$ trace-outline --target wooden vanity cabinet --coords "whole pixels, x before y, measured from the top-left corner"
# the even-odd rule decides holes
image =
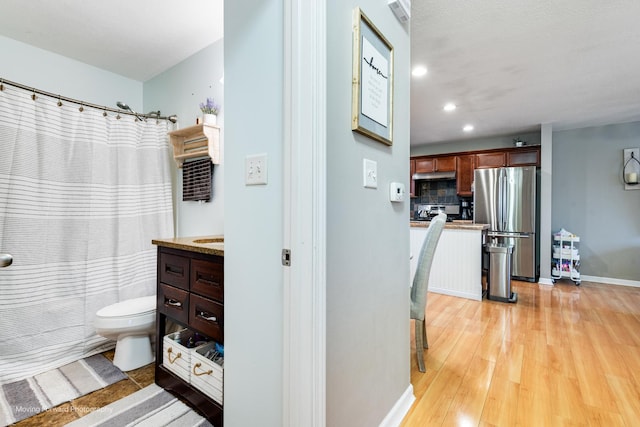
[[[158,246],[157,303],[155,383],[189,403],[216,426],[223,426],[223,407],[212,399],[163,366],[163,338],[167,333],[167,322],[173,322],[205,335],[222,344],[224,343],[224,280],[223,257],[184,250]]]

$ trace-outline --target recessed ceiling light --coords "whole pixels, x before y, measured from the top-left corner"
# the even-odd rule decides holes
[[[444,105],[443,110],[449,112],[454,111],[456,109],[456,105],[453,103],[448,103]]]
[[[412,75],[416,77],[420,77],[426,75],[427,73],[427,68],[424,66],[416,66],[412,71]]]
[[[471,132],[474,128],[474,126],[470,124],[468,124],[463,127],[463,131],[467,132]]]

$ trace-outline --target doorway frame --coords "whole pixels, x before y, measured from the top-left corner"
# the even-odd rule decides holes
[[[283,212],[285,249],[291,249],[291,265],[283,267],[284,286],[283,343],[283,426],[311,426],[320,427],[326,425],[326,165],[326,0],[284,0],[284,131]]]

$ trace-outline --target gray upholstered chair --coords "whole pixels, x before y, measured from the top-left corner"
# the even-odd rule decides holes
[[[415,320],[415,330],[416,352],[418,364],[420,372],[425,372],[423,348],[428,348],[425,317],[425,309],[427,301],[427,294],[430,271],[437,245],[446,221],[446,214],[442,213],[431,220],[426,236],[421,249],[411,291],[410,314],[410,318]]]

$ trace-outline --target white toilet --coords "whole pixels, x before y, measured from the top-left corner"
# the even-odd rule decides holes
[[[155,331],[156,319],[156,296],[148,296],[127,300],[104,307],[97,312],[94,324],[97,334],[110,339],[117,340],[113,364],[123,371],[133,370],[153,362],[154,358],[151,347],[150,335]]]

